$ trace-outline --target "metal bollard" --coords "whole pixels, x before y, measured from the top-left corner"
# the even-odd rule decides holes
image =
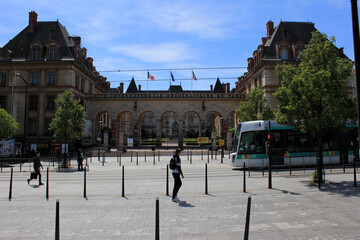
[[[60,208],[59,203],[59,199],[57,199],[56,202],[56,213],[55,228],[55,240],[60,240],[60,213],[59,214],[60,209],[58,208]]]
[[[190,151],[190,164],[192,164],[192,151]]]
[[[246,174],[245,161],[243,164],[243,192],[246,192]]]
[[[145,163],[146,161],[146,150],[145,152]]]
[[[169,166],[167,163],[166,176],[166,196],[169,196]]]
[[[156,217],[155,222],[155,240],[159,240],[160,238],[160,222],[159,205],[159,197],[157,197],[156,200],[156,214],[155,219]]]
[[[208,192],[208,177],[207,166],[207,162],[205,165],[205,193],[207,196]]]
[[[155,161],[156,153],[154,150],[153,155],[153,165],[155,165]]]
[[[125,197],[125,186],[124,171],[124,166],[122,166],[122,197]]]
[[[9,201],[11,201],[12,195],[12,188],[13,174],[13,168],[11,168],[10,184],[9,191]]]
[[[46,187],[46,200],[50,199],[49,198],[49,168],[47,168],[47,172]]]
[[[122,158],[122,152],[120,152],[119,155],[119,166],[121,166]]]
[[[158,161],[160,161],[160,150],[158,150]]]
[[[203,160],[203,149],[201,149],[201,160]]]
[[[86,199],[87,198],[86,193],[86,168],[85,166],[84,173],[84,186],[83,197]]]
[[[246,221],[245,225],[244,240],[248,240],[249,238],[249,232],[250,218],[251,202],[251,196],[249,196],[248,199],[247,206]]]

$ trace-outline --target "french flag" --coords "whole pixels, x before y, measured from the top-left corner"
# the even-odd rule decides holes
[[[155,77],[148,72],[147,71],[148,75],[148,79],[155,80]]]
[[[194,80],[198,80],[197,79],[193,71],[192,70],[192,75]]]

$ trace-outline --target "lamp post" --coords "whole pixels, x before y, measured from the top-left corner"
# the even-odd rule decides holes
[[[221,143],[223,143],[221,147],[221,163],[223,163],[224,153],[224,146],[225,142],[224,137],[224,118],[222,117],[220,118],[221,130],[221,137],[223,142]]]
[[[99,125],[100,133],[98,136],[98,140],[97,138],[98,142],[98,160],[100,163],[100,149],[101,135],[101,127],[102,121],[99,121]]]
[[[17,73],[14,75],[18,76],[24,81],[25,85],[25,98],[24,115],[24,123],[23,130],[24,132],[22,145],[21,152],[22,157],[24,154],[24,149],[26,140],[27,128],[27,123],[26,125],[27,117],[27,98],[28,86],[29,82],[24,79],[20,73]]]

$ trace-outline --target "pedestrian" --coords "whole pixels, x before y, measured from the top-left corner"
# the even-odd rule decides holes
[[[177,195],[182,183],[180,176],[180,174],[183,179],[184,177],[181,167],[181,161],[180,157],[181,151],[180,149],[177,149],[175,154],[173,157],[176,163],[176,166],[173,170],[172,168],[172,173],[174,180],[174,186],[173,190],[172,199],[173,202],[177,202],[180,201],[180,200]]]
[[[81,149],[79,149],[78,154],[77,160],[78,164],[78,171],[83,170],[83,153]]]
[[[35,154],[33,166],[34,168],[34,173],[31,174],[30,179],[27,179],[28,185],[32,179],[36,179],[38,175],[39,177],[39,186],[44,185],[41,181],[41,177],[40,166],[43,170],[43,167],[40,161],[40,153],[38,150]]]

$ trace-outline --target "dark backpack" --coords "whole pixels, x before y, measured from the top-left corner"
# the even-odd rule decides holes
[[[169,165],[169,168],[172,170],[176,169],[177,166],[176,161],[174,158],[171,158]]]

